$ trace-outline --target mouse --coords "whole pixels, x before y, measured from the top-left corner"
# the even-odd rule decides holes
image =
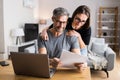
[[[3,66],[8,66],[10,64],[8,62],[4,61],[0,61],[0,65]]]

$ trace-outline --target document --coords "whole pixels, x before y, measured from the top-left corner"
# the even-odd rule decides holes
[[[74,53],[71,52],[66,50],[63,50],[61,54],[61,55],[60,59],[61,63],[60,67],[71,68],[76,68],[74,65],[74,63],[82,63],[87,62],[87,56],[85,56]]]

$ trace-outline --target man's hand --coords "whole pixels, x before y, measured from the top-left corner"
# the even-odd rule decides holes
[[[77,67],[77,68],[79,72],[83,72],[87,67],[87,63],[75,63],[74,66]]]
[[[55,68],[60,64],[60,60],[57,58],[52,58],[54,59],[50,59],[50,65]]]

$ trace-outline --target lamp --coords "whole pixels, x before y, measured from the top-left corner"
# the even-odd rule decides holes
[[[47,23],[46,19],[40,19],[39,22],[42,26],[43,25]]]
[[[21,42],[20,37],[23,36],[24,36],[24,32],[22,28],[16,28],[18,29],[13,29],[11,34],[13,37],[17,37],[16,40],[16,45],[21,44]]]

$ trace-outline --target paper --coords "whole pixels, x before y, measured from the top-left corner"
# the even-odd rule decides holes
[[[80,55],[75,53],[73,53],[69,51],[63,50],[60,58],[61,63],[60,67],[71,68],[76,68],[74,65],[74,63],[82,63],[87,62],[87,56]]]

